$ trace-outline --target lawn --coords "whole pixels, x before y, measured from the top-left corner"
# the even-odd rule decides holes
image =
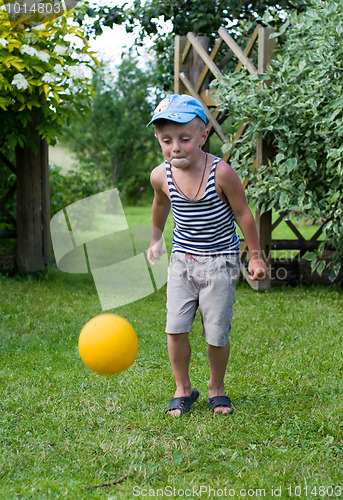
[[[212,416],[206,405],[208,372],[205,343],[201,337],[201,326],[198,316],[191,337],[192,351],[191,378],[200,395],[190,414],[174,420],[163,413],[175,388],[167,354],[164,330],[165,318],[165,287],[148,297],[113,311],[129,320],[137,332],[140,346],[136,361],[128,371],[113,377],[105,377],[93,373],[83,365],[78,355],[77,342],[81,328],[90,318],[103,312],[90,276],[64,274],[52,266],[45,276],[8,278],[0,275],[0,393],[1,417],[0,499],[45,499],[56,498],[79,499],[127,499],[152,496],[182,498],[343,498],[342,474],[343,470],[342,288],[317,286],[277,287],[262,293],[255,292],[242,282],[238,286],[231,339],[232,352],[225,385],[236,409],[231,417]],[[137,208],[127,210],[129,223],[146,225],[148,210]]]

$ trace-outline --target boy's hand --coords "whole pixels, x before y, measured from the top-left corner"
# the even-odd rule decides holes
[[[265,263],[262,259],[255,259],[257,258],[249,260],[248,270],[250,274],[248,277],[253,281],[254,280],[266,280],[269,276],[269,275],[268,269]]]
[[[163,247],[163,239],[162,237],[159,241],[151,243],[148,250],[147,255],[148,260],[151,265],[156,265],[156,260],[160,260],[161,256],[166,253],[166,251]]]

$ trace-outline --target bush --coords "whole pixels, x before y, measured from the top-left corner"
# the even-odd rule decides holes
[[[71,11],[56,19],[50,20],[43,24],[35,25],[25,24],[24,19],[17,25],[12,26],[5,8],[0,8],[0,141],[13,148],[17,145],[34,147],[35,139],[32,133],[32,129],[42,138],[51,143],[55,142],[57,134],[73,116],[88,112],[92,86],[87,73],[97,63],[81,30],[72,25],[70,19],[74,15]]]
[[[50,167],[50,200],[51,218],[58,212],[67,206],[79,200],[93,195],[110,188],[110,184],[103,180],[100,170],[80,167],[76,169],[64,172],[62,168],[57,166]]]
[[[323,224],[326,240],[320,247],[318,252],[309,254],[313,269],[321,273],[326,266],[330,273],[330,279],[334,280],[338,275],[343,257],[343,208],[342,204],[343,194],[343,118],[341,89],[343,85],[343,46],[341,42],[343,30],[342,0],[313,0],[311,8],[301,15],[293,14],[274,36],[287,38],[273,59],[273,64],[264,75],[251,75],[238,73],[227,76],[223,84],[216,82],[219,102],[224,109],[229,109],[237,122],[248,121],[249,125],[234,150],[231,162],[241,175],[255,181],[249,183],[248,196],[262,212],[274,208],[277,212],[289,214],[295,211],[303,218]],[[258,172],[254,171],[252,163],[255,156],[256,137],[259,133],[271,144],[274,150],[274,159],[261,167]],[[322,259],[325,248],[334,250],[332,258],[328,263]],[[273,81],[268,88],[265,80]]]

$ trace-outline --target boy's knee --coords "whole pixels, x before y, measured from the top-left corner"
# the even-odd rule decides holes
[[[184,339],[188,338],[189,332],[175,333],[168,333],[167,331],[168,338],[169,340],[177,342],[179,341],[183,341]]]

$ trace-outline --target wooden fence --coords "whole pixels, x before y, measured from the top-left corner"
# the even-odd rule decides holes
[[[245,66],[249,73],[264,73],[271,58],[274,50],[274,38],[270,39],[271,29],[258,25],[254,31],[246,47],[242,49],[223,27],[219,29],[215,45],[209,51],[209,37],[203,36],[197,36],[191,33],[184,37],[176,36],[175,49],[174,91],[178,94],[187,93],[199,100],[205,108],[210,136],[215,133],[223,143],[232,143],[232,147],[223,156],[224,161],[228,161],[237,141],[242,135],[248,124],[242,124],[231,141],[227,138],[222,126],[227,117],[227,113],[222,111],[213,98],[215,94],[209,88],[210,81],[214,78],[220,81],[223,79],[223,72],[229,61],[237,60],[234,71],[238,72]],[[320,243],[319,239],[322,232],[321,226],[317,227],[314,234],[307,240],[290,220],[284,218],[285,213],[273,219],[271,210],[262,214],[257,211],[255,215],[261,247],[265,260],[271,271],[270,279],[263,282],[247,282],[256,290],[270,289],[271,284],[294,283],[301,281],[330,284],[327,275],[311,274],[310,263],[303,258],[305,252],[317,249]],[[256,169],[267,161],[273,154],[271,149],[260,136],[257,140],[256,149],[256,157],[254,165]],[[273,232],[284,219],[294,235],[294,239],[273,239]],[[248,273],[246,267],[248,256],[247,250],[244,240],[241,244],[242,275],[247,278]],[[341,273],[337,280],[343,282]],[[296,254],[289,257],[291,251]],[[280,259],[280,253],[285,254]],[[216,62],[220,55],[221,59]]]

